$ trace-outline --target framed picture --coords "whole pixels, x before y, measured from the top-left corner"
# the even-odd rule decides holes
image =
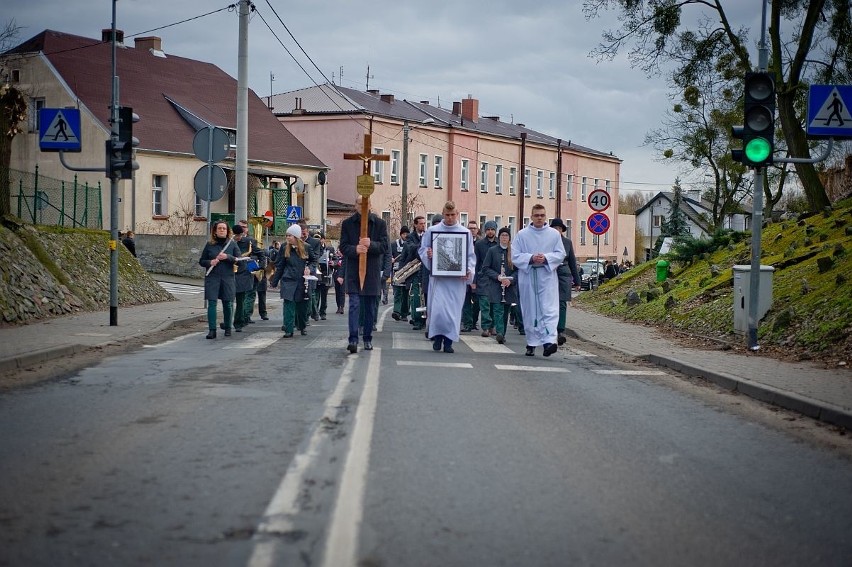
[[[433,276],[467,276],[468,232],[446,232],[434,231],[432,235],[432,259],[431,272]]]

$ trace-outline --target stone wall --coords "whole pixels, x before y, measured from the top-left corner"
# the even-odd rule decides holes
[[[204,278],[204,271],[198,262],[208,237],[199,235],[189,236],[157,235],[151,234],[136,234],[135,243],[137,257],[141,265],[150,273],[163,274],[194,278]]]

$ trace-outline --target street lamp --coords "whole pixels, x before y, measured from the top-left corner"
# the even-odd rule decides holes
[[[408,197],[407,184],[408,186],[408,154],[409,136],[410,130],[417,127],[417,125],[411,127],[408,120],[404,120],[403,125],[403,151],[401,203],[401,226],[409,226],[409,209],[407,201]],[[433,118],[428,118],[418,124],[420,125],[431,124],[435,122]]]

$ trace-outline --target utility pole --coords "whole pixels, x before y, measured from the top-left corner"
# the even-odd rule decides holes
[[[250,8],[254,8],[250,0],[239,0],[238,76],[237,97],[237,141],[235,171],[235,222],[241,219],[248,219],[247,205],[248,119],[248,24]]]
[[[408,120],[404,120],[403,129],[402,183],[401,196],[401,223],[400,228],[403,226],[408,226],[408,193],[407,189],[408,181],[408,157],[409,135],[410,129]]]
[[[109,326],[118,326],[118,239],[118,178],[117,174],[110,174],[110,305]],[[111,134],[111,143],[116,144],[119,139],[119,100],[116,52],[116,22],[117,0],[112,1],[111,60],[112,95],[110,112]]]

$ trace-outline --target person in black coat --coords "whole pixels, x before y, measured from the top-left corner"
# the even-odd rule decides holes
[[[344,263],[342,254],[339,249],[330,257],[330,267],[333,269],[332,274],[335,290],[335,297],[337,308],[336,314],[343,314],[344,312],[345,301],[344,282]]]
[[[560,218],[555,218],[551,221],[550,226],[557,229],[562,235],[562,239],[565,256],[562,263],[557,269],[557,274],[559,289],[559,317],[557,325],[557,339],[558,345],[563,345],[566,341],[565,331],[566,327],[567,307],[572,297],[572,288],[576,290],[580,289],[581,276],[578,269],[572,241],[564,235],[568,228]]]
[[[477,290],[487,296],[493,315],[493,322],[495,329],[497,342],[501,344],[505,343],[506,328],[511,308],[518,304],[517,280],[517,269],[513,266],[511,258],[511,239],[510,230],[505,227],[500,229],[498,239],[498,245],[488,248],[480,270],[478,279],[480,283]]]
[[[225,221],[218,221],[212,224],[210,238],[203,249],[198,263],[207,270],[204,282],[204,296],[207,303],[207,317],[209,332],[206,339],[215,339],[217,335],[216,327],[217,313],[217,301],[222,300],[225,336],[231,336],[233,309],[233,302],[235,298],[235,286],[234,267],[236,259],[239,254],[239,248],[233,240],[231,231]]]
[[[134,257],[137,257],[135,245],[135,236],[133,231],[128,230],[124,235],[122,239],[122,243]]]
[[[361,217],[360,208],[363,197],[359,195],[356,201],[357,212],[343,221],[341,227],[340,249],[345,259],[345,290],[349,298],[349,307],[348,320],[349,326],[348,349],[350,353],[357,353],[359,330],[359,308],[363,310],[363,342],[365,350],[372,350],[372,332],[377,301],[381,293],[381,280],[384,257],[389,251],[387,224],[375,214],[370,213],[368,219],[368,237],[360,238]],[[367,255],[366,275],[363,287],[361,286],[359,272],[359,255]]]

